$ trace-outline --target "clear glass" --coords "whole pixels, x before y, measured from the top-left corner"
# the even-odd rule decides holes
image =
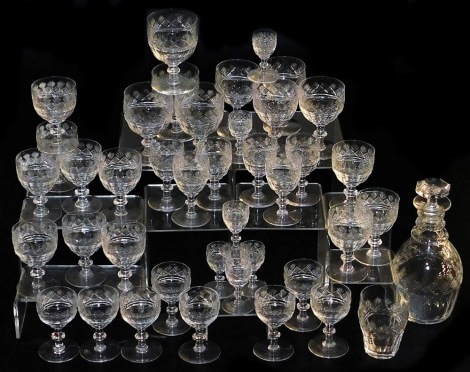
[[[244,295],[249,297],[253,297],[257,289],[267,284],[265,281],[258,279],[257,272],[264,262],[265,258],[266,251],[264,243],[258,240],[250,239],[251,240],[240,241],[240,250],[247,253],[243,253],[249,256],[252,262],[252,271],[250,276],[249,281],[242,290]]]
[[[228,116],[228,128],[230,133],[235,139],[234,149],[232,155],[232,164],[243,164],[243,141],[246,137],[252,130],[253,125],[253,121],[252,112],[244,110],[235,110],[230,112]]]
[[[204,285],[211,288],[215,289],[218,293],[220,299],[224,299],[233,295],[234,289],[232,285],[226,280],[224,275],[225,269],[225,265],[222,253],[224,249],[228,249],[229,243],[225,241],[213,241],[208,243],[206,247],[206,260],[209,266],[216,274],[214,280],[206,283]]]
[[[263,28],[254,31],[252,35],[252,44],[254,52],[261,60],[259,67],[250,72],[248,76],[251,81],[258,83],[272,83],[279,79],[279,75],[277,71],[273,70],[267,61],[274,52],[277,45],[277,33],[273,29]]]
[[[221,305],[223,310],[227,313],[235,315],[242,315],[250,313],[254,310],[254,303],[253,298],[247,296],[243,293],[242,289],[249,281],[252,271],[252,262],[250,257],[239,250],[233,249],[233,245],[228,251],[224,251],[224,256],[225,274],[229,283],[235,288],[234,295],[223,300]]]
[[[240,243],[241,239],[240,235],[242,231],[246,226],[249,220],[250,208],[247,204],[240,200],[231,200],[224,203],[222,207],[222,218],[224,223],[231,233],[231,238],[233,249],[236,250],[240,249]]]

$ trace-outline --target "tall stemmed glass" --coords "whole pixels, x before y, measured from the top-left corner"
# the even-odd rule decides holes
[[[156,332],[168,336],[173,336],[180,335],[186,332],[190,329],[189,325],[182,321],[178,308],[178,303],[180,294],[191,286],[191,270],[188,265],[177,261],[165,261],[154,266],[151,271],[151,285],[160,296],[161,300],[167,303],[166,312],[166,316],[161,316],[153,323],[153,327]]]
[[[252,131],[253,123],[253,119],[251,111],[241,110],[236,110],[229,113],[228,118],[228,128],[230,133],[235,140],[234,150],[232,154],[232,164],[244,164],[243,157],[243,141],[248,135]]]
[[[267,28],[262,28],[254,31],[252,35],[252,44],[254,52],[261,60],[259,67],[251,71],[248,76],[251,81],[258,83],[271,83],[276,81],[279,77],[278,72],[271,69],[269,64],[267,61],[274,52],[277,45],[277,34],[274,30]]]
[[[308,344],[309,350],[315,355],[324,358],[337,358],[344,355],[348,352],[349,348],[348,342],[342,338],[335,335],[335,324],[344,318],[349,313],[351,305],[351,292],[350,288],[343,284],[330,282],[318,286],[314,286],[311,291],[310,302],[312,310],[315,315],[324,325],[323,331],[324,335],[316,336],[311,339]]]
[[[249,280],[247,284],[243,289],[243,294],[249,297],[253,297],[257,289],[267,284],[265,281],[258,279],[256,273],[265,261],[265,256],[266,252],[264,243],[258,240],[251,239],[240,242],[240,251],[246,251],[246,255],[248,255],[252,262],[252,271]]]
[[[115,340],[108,338],[104,330],[116,317],[119,311],[119,303],[120,295],[117,289],[108,285],[101,285],[84,288],[79,291],[77,300],[78,306],[78,313],[83,320],[94,329],[93,338],[83,343],[80,347],[80,353],[81,357],[90,362],[100,363],[109,361],[114,359],[120,355],[121,346]]]
[[[48,325],[54,330],[51,336],[51,339],[43,343],[38,350],[39,355],[43,360],[53,363],[60,363],[72,360],[79,354],[79,347],[76,342],[65,338],[65,334],[62,329],[73,320],[77,313],[77,294],[73,289],[63,286],[53,286],[42,290],[38,295],[36,301],[36,309],[39,317],[42,322]]]
[[[215,361],[220,355],[221,351],[219,346],[208,339],[207,327],[217,319],[220,308],[220,300],[217,290],[203,286],[193,286],[183,291],[179,297],[179,309],[183,320],[191,327],[195,330],[191,341],[187,341],[179,348],[178,353],[181,358],[185,361],[194,364],[205,364]]]
[[[254,310],[254,303],[253,298],[246,296],[241,289],[248,284],[252,271],[252,262],[250,257],[244,252],[233,248],[233,246],[229,249],[224,251],[224,257],[225,273],[228,281],[235,289],[233,296],[224,299],[221,304],[222,308],[226,313],[238,315],[248,314]]]
[[[246,203],[240,200],[231,200],[224,203],[222,207],[222,218],[224,223],[231,233],[232,249],[235,250],[240,250],[240,243],[241,239],[240,235],[241,231],[245,228],[249,220],[250,208]]]
[[[273,362],[286,360],[292,356],[294,352],[294,348],[290,343],[280,339],[281,334],[278,329],[288,321],[294,314],[296,301],[295,297],[285,286],[279,285],[268,285],[258,289],[255,293],[254,301],[256,314],[261,321],[267,325],[267,339],[256,343],[253,348],[254,354],[259,358],[266,361]]]
[[[302,80],[299,84],[299,107],[304,117],[316,127],[314,134],[319,140],[321,153],[320,156],[321,160],[331,159],[331,143],[327,142],[325,138],[327,134],[325,127],[336,119],[343,110],[345,101],[345,86],[343,82],[335,78],[327,76],[312,76]]]
[[[194,12],[185,9],[171,8],[157,10],[148,15],[146,27],[148,44],[153,54],[158,60],[163,62],[168,66],[167,73],[152,81],[152,86],[157,92],[169,95],[176,95],[190,92],[195,88],[197,84],[193,79],[181,74],[179,65],[190,57],[194,52],[197,46],[199,30],[199,18]]]
[[[209,287],[215,289],[218,293],[220,299],[224,299],[231,296],[233,294],[234,290],[233,286],[228,283],[224,276],[225,269],[225,265],[223,255],[223,251],[229,248],[230,243],[223,241],[213,241],[208,243],[206,247],[206,260],[209,266],[216,274],[215,278],[211,281],[204,284],[204,286]]]

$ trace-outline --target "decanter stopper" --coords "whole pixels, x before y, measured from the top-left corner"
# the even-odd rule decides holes
[[[460,256],[450,240],[445,225],[444,215],[446,211],[450,209],[451,203],[448,197],[450,190],[450,184],[441,179],[435,178],[428,178],[417,182],[416,191],[417,195],[412,203],[417,209],[416,225],[412,228],[411,237],[403,243],[392,261],[391,268],[394,282],[409,295],[409,321],[421,324],[436,324],[444,321],[449,317],[453,310],[463,278],[463,268]]]

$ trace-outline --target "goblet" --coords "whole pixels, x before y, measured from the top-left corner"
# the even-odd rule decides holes
[[[65,244],[69,247],[72,252],[79,256],[78,266],[73,267],[68,270],[65,275],[65,280],[70,284],[80,288],[101,284],[106,280],[107,274],[105,270],[99,266],[94,265],[90,257],[97,252],[102,245],[101,240],[101,232],[102,228],[106,222],[106,218],[103,213],[96,211],[94,212],[75,212],[65,214],[62,218],[62,233]]]
[[[179,190],[183,192],[187,198],[186,203],[186,207],[173,212],[171,217],[173,222],[179,226],[191,228],[202,226],[210,221],[211,216],[206,210],[196,209],[195,201],[196,197],[202,190],[206,184],[210,176],[209,169],[209,159],[203,155],[197,150],[186,150],[175,155],[173,161],[173,175]]]
[[[232,199],[231,193],[226,190],[221,190],[221,180],[228,172],[232,163],[232,145],[229,139],[213,135],[215,136],[209,136],[202,144],[200,149],[201,155],[208,158],[209,162],[209,179],[208,192],[203,191],[196,197],[196,204],[201,208],[208,211],[218,211],[222,210],[222,205],[227,201]]]
[[[320,327],[321,323],[316,317],[309,313],[310,305],[309,301],[312,288],[317,285],[323,283],[324,277],[324,267],[319,262],[309,258],[297,258],[285,263],[283,272],[284,284],[289,291],[291,291],[298,300],[297,307],[299,311],[296,317],[295,315],[285,323],[286,327],[297,332],[310,332]]]
[[[99,161],[102,151],[102,147],[96,140],[81,138],[75,148],[70,151],[62,153],[59,157],[60,165],[61,170],[67,180],[68,180],[77,187],[75,191],[75,196],[67,198],[62,202],[62,208],[66,213],[79,211],[77,212],[99,211],[102,206],[101,200],[95,196],[89,195],[88,185],[94,180],[98,173]]]
[[[258,240],[245,240],[240,243],[240,251],[246,251],[246,254],[250,257],[252,264],[252,271],[249,280],[247,284],[243,289],[243,294],[249,297],[253,297],[257,289],[267,284],[266,282],[258,279],[256,273],[261,266],[264,262],[265,258],[265,244]]]
[[[324,358],[337,358],[346,354],[349,350],[349,346],[347,341],[335,335],[335,325],[348,314],[351,306],[351,290],[345,284],[329,282],[325,284],[313,287],[311,291],[310,304],[315,315],[324,325],[323,331],[324,335],[314,337],[309,341],[308,346],[309,350],[315,355]]]
[[[14,224],[11,230],[13,247],[16,255],[20,258],[20,260],[30,268],[29,275],[31,279],[18,286],[17,290],[24,298],[34,300],[42,289],[47,286],[43,278],[45,274],[44,265],[51,260],[57,250],[58,238],[58,228],[56,223],[45,218],[37,219],[23,219]]]
[[[141,214],[140,208],[136,208],[132,209],[126,208],[127,200],[127,195],[135,188],[141,177],[142,171],[142,156],[140,152],[131,148],[121,147],[115,147],[102,151],[99,161],[99,177],[102,184],[106,189],[114,195],[114,210],[101,210],[105,214],[108,221],[118,218],[138,219]]]
[[[244,202],[240,200],[231,200],[224,203],[222,207],[222,218],[224,223],[231,233],[231,238],[232,244],[234,251],[239,249],[241,239],[240,234],[244,227],[245,228],[249,220],[249,215],[250,209],[248,205]]]
[[[223,241],[214,241],[207,244],[206,249],[206,259],[209,266],[215,273],[216,275],[213,281],[207,282],[204,286],[212,288],[216,290],[219,294],[219,298],[224,299],[231,296],[233,294],[234,290],[233,286],[228,283],[224,277],[225,267],[222,251],[230,246],[230,243]]]
[[[279,151],[274,151],[266,156],[266,177],[270,187],[278,196],[276,201],[277,205],[267,208],[263,213],[263,219],[269,224],[277,226],[289,226],[298,223],[301,219],[301,213],[299,209],[291,209],[292,207],[287,205],[287,196],[299,184],[301,173],[301,158],[295,152],[288,153],[281,150]]]
[[[230,112],[228,116],[228,128],[230,133],[235,140],[234,150],[232,154],[232,164],[243,164],[243,141],[246,137],[252,130],[253,122],[252,114],[250,111],[242,110],[235,110]]]
[[[277,329],[285,324],[293,315],[295,310],[295,297],[284,285],[268,285],[260,288],[255,292],[254,300],[256,313],[259,319],[267,325],[267,339],[256,343],[253,348],[254,354],[260,359],[272,362],[282,361],[291,357],[294,352],[293,346],[289,343],[280,339],[281,334]]]
[[[310,122],[315,125],[316,129],[313,133],[320,140],[320,159],[325,160],[331,158],[331,143],[326,141],[327,132],[325,127],[336,119],[343,110],[345,101],[345,86],[343,82],[335,78],[327,76],[312,76],[302,80],[299,84],[299,107],[304,117]]]
[[[263,177],[266,175],[266,169],[265,164],[267,155],[276,150],[277,144],[275,139],[271,137],[266,133],[250,133],[243,141],[243,159],[246,169],[253,175],[254,179],[252,182],[253,187],[248,188],[240,193],[239,198],[251,207],[254,208],[262,208],[270,206],[274,204],[276,200],[276,194],[268,187],[262,188],[265,184]]]
[[[121,294],[120,299],[120,312],[123,319],[137,331],[135,335],[135,340],[129,340],[121,347],[121,355],[127,360],[137,363],[146,363],[157,359],[162,353],[162,345],[157,341],[146,342],[149,336],[146,330],[159,316],[161,309],[161,301],[160,297],[156,291],[150,287],[144,286],[137,286]]]
[[[277,45],[277,34],[274,30],[266,28],[262,28],[254,31],[252,35],[252,44],[254,52],[261,60],[259,67],[251,71],[247,77],[252,81],[258,83],[273,83],[280,77],[277,71],[271,69],[269,64],[267,61],[274,52]]]
[[[54,330],[51,336],[51,339],[43,343],[39,348],[38,352],[40,357],[47,362],[56,363],[61,363],[74,359],[79,353],[79,347],[76,342],[65,338],[65,334],[62,329],[73,320],[77,313],[77,294],[73,289],[63,286],[53,286],[41,290],[37,296],[36,301],[36,309],[39,317],[42,322],[48,325]]]
[[[83,343],[80,347],[80,354],[86,361],[99,363],[106,362],[114,359],[120,355],[121,346],[115,341],[107,337],[104,328],[110,324],[116,317],[119,311],[119,303],[120,295],[117,289],[108,285],[100,285],[91,287],[84,288],[79,291],[77,300],[78,306],[78,312],[82,320],[83,320],[94,329],[93,338]]]
[[[301,173],[299,182],[297,186],[297,191],[288,195],[287,198],[289,204],[302,207],[311,206],[317,204],[321,197],[318,192],[314,193],[307,193],[307,186],[308,185],[307,176],[309,175],[316,169],[320,159],[320,146],[317,138],[306,132],[299,132],[289,135],[286,139],[285,147],[286,153],[297,153],[301,158]]]
[[[181,318],[178,308],[179,295],[191,285],[191,270],[187,265],[182,262],[174,261],[165,261],[154,266],[151,271],[151,285],[160,296],[161,300],[167,303],[166,312],[166,316],[161,316],[153,323],[153,327],[156,332],[168,336],[173,336],[180,335],[188,331],[190,328]]]
[[[243,293],[242,289],[249,281],[252,271],[252,262],[247,253],[233,248],[233,246],[229,249],[224,251],[224,258],[225,272],[228,282],[235,288],[234,295],[223,300],[221,306],[226,313],[238,315],[248,314],[254,310],[254,303],[253,298],[248,297]]]
[[[21,211],[21,218],[25,219],[30,218],[46,218],[53,221],[58,220],[62,214],[61,208],[50,208],[46,207],[47,199],[46,195],[52,188],[56,182],[59,176],[60,169],[56,158],[52,155],[40,152],[37,148],[28,148],[18,153],[15,158],[16,170],[18,179],[23,187],[34,196],[33,201],[33,205],[28,205]]]
[[[142,164],[146,166],[150,166],[149,157],[149,148],[151,143],[155,141],[155,137],[168,126],[171,120],[173,106],[172,97],[167,95],[162,94],[152,89],[152,85],[151,81],[142,81],[128,85],[124,90],[123,109],[123,115],[130,129],[135,133],[142,137],[142,149],[140,149],[142,157]]]
[[[151,51],[156,58],[167,65],[167,74],[162,75],[157,79],[152,79],[152,86],[157,92],[169,95],[176,95],[190,92],[197,86],[197,82],[192,78],[180,73],[179,65],[190,57],[194,52],[198,42],[199,24],[199,18],[194,12],[185,9],[171,8],[157,10],[148,15],[146,27],[147,31],[147,40]]]
[[[191,327],[196,331],[192,337],[193,341],[187,341],[179,348],[178,353],[181,358],[185,361],[194,364],[205,364],[215,361],[220,355],[221,351],[219,346],[212,341],[208,340],[207,331],[208,326],[214,322],[218,317],[220,306],[220,301],[218,293],[215,289],[202,286],[193,286],[183,291],[179,297],[179,309],[182,319]]]

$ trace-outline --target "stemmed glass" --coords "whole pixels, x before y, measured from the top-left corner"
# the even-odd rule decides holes
[[[132,276],[132,266],[136,264],[143,256],[146,244],[146,227],[141,222],[135,221],[127,221],[114,221],[108,222],[103,226],[101,235],[102,239],[102,246],[103,252],[108,260],[115,266],[119,268],[118,276],[120,280],[117,286],[118,289],[124,292],[132,288],[134,284],[129,280]]]
[[[224,260],[223,255],[223,251],[229,248],[230,243],[223,241],[213,241],[208,243],[206,247],[206,260],[210,268],[214,271],[216,275],[213,281],[208,282],[203,286],[209,287],[215,289],[218,293],[220,299],[224,299],[231,296],[233,294],[234,290],[233,286],[226,281],[224,276],[225,268]]]
[[[23,219],[14,224],[11,230],[12,241],[15,253],[20,259],[25,264],[30,268],[29,275],[30,281],[23,281],[17,288],[18,292],[25,298],[34,300],[42,289],[47,286],[43,278],[45,274],[44,265],[51,260],[57,250],[58,240],[58,228],[56,223],[47,219],[43,218],[41,219]]]
[[[220,355],[221,351],[219,346],[208,339],[207,327],[217,319],[220,308],[220,301],[218,293],[215,289],[202,286],[193,286],[183,291],[179,297],[179,309],[183,320],[196,331],[191,338],[194,340],[185,342],[178,350],[178,354],[184,361],[195,364],[205,364],[215,361]]]
[[[86,361],[99,363],[106,362],[114,359],[120,355],[121,346],[115,341],[107,337],[104,328],[110,324],[116,317],[119,311],[119,303],[120,295],[117,289],[108,285],[101,285],[84,288],[79,291],[77,300],[78,306],[78,313],[83,320],[94,329],[93,338],[83,343],[80,347],[80,354]]]
[[[243,294],[249,297],[253,297],[257,289],[267,284],[265,281],[258,279],[256,273],[261,266],[265,260],[265,244],[261,241],[251,239],[253,240],[245,240],[240,243],[240,251],[246,251],[246,253],[250,258],[252,262],[252,271],[249,280],[247,284],[243,289]]]
[[[315,315],[324,325],[323,331],[324,335],[320,335],[313,338],[309,341],[308,345],[309,351],[318,356],[324,358],[337,358],[346,354],[349,350],[349,346],[347,341],[335,335],[335,324],[344,318],[349,313],[351,305],[351,292],[350,288],[343,284],[330,282],[318,286],[314,286],[311,291],[310,304]]]
[[[146,286],[137,286],[121,294],[120,299],[120,312],[123,320],[136,329],[135,340],[129,340],[121,347],[121,354],[124,359],[137,363],[146,363],[157,359],[162,353],[162,345],[157,341],[146,342],[149,336],[146,330],[159,317],[161,310],[161,301],[160,297],[156,291],[150,287]]]
[[[76,342],[65,338],[65,334],[62,329],[73,320],[77,313],[77,294],[73,289],[63,286],[53,286],[41,290],[36,299],[36,309],[39,317],[42,322],[48,325],[54,330],[51,336],[51,339],[43,343],[38,350],[39,355],[43,360],[53,363],[61,363],[74,359],[79,353],[79,347]]]
[[[199,18],[194,12],[185,9],[171,8],[157,10],[148,15],[146,27],[147,33],[147,41],[152,53],[158,60],[163,62],[168,66],[167,73],[152,81],[152,86],[157,92],[169,95],[176,95],[190,92],[196,87],[197,83],[194,79],[188,77],[180,73],[179,65],[190,57],[194,52],[198,43],[199,25]]]
[[[240,234],[244,227],[245,228],[249,220],[249,216],[250,208],[246,203],[240,200],[231,200],[224,203],[222,207],[222,218],[224,223],[231,233],[231,238],[233,250],[239,249],[241,239]]]
[[[310,305],[309,301],[312,288],[324,282],[324,267],[319,262],[309,258],[297,258],[285,263],[283,272],[284,284],[289,291],[291,291],[298,300],[297,307],[299,311],[296,317],[295,315],[285,323],[286,327],[297,332],[310,332],[320,327],[321,323],[313,314],[309,314]]]
[[[253,126],[253,120],[251,111],[241,110],[236,110],[229,113],[228,118],[228,128],[231,135],[235,140],[234,150],[232,154],[232,164],[244,164],[243,159],[243,141],[246,137],[251,131]]]
[[[233,248],[233,246],[223,252],[224,257],[225,273],[228,281],[235,289],[233,296],[226,298],[222,301],[222,308],[226,313],[238,315],[248,314],[254,310],[254,305],[253,298],[246,296],[241,289],[248,284],[252,271],[252,262],[250,257],[244,252]]]
[[[173,336],[180,335],[188,331],[190,328],[181,318],[178,308],[179,295],[185,290],[191,286],[191,270],[188,265],[177,261],[165,261],[154,266],[151,271],[151,285],[160,296],[161,300],[167,303],[166,312],[166,316],[161,316],[153,323],[153,327],[156,332],[168,336]]]
[[[252,35],[252,44],[254,52],[261,60],[259,67],[253,70],[248,74],[248,78],[252,81],[258,83],[271,83],[276,81],[279,77],[278,72],[271,69],[269,64],[267,61],[274,52],[277,45],[277,34],[274,30],[266,28],[262,28],[254,31]]]
[[[97,252],[102,245],[101,240],[101,231],[106,222],[106,218],[103,213],[97,211],[93,212],[77,212],[65,214],[62,218],[62,233],[64,242],[70,249],[74,253],[80,257],[78,265],[66,271],[65,278],[68,283],[74,286],[82,288],[101,284],[107,279],[107,273],[101,266],[94,265],[90,257]]]
[[[345,101],[345,86],[343,82],[335,78],[327,76],[312,76],[302,80],[299,84],[299,107],[304,117],[316,127],[314,134],[319,140],[321,153],[320,157],[322,160],[331,159],[331,144],[326,141],[327,132],[324,128],[336,119],[343,110]]]
[[[254,354],[259,358],[266,361],[274,362],[286,360],[292,356],[294,352],[293,346],[289,343],[280,339],[281,334],[277,329],[285,324],[293,315],[295,310],[295,297],[284,285],[268,285],[260,288],[255,292],[254,300],[256,313],[259,319],[267,325],[267,339],[256,343],[253,348]]]

